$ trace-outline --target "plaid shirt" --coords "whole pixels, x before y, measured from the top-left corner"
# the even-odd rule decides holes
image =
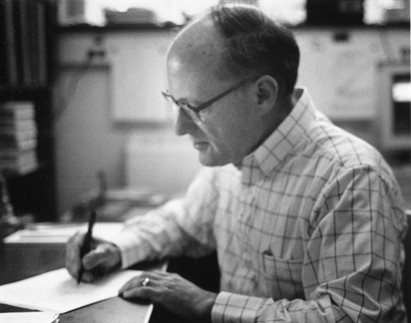
[[[287,118],[258,149],[244,159],[240,170],[231,165],[203,169],[191,185],[184,199],[172,201],[160,209],[134,220],[115,242],[121,249],[124,268],[140,260],[182,254],[199,256],[217,248],[221,277],[221,290],[212,309],[212,322],[406,322],[401,289],[401,271],[404,260],[404,252],[401,241],[405,233],[406,223],[400,191],[390,169],[378,153],[366,143],[331,124],[313,105],[307,91],[303,90],[301,97]]]

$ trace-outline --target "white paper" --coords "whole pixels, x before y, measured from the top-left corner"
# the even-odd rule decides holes
[[[66,269],[63,268],[17,282],[0,286],[0,303],[2,303],[32,309],[59,313],[63,313],[109,298],[117,296],[119,290],[127,281],[136,276],[141,275],[141,271],[133,270],[126,270],[113,273],[104,278],[92,283],[87,283],[81,282],[78,286],[75,279],[70,276]]]
[[[3,323],[50,323],[57,322],[58,314],[49,312],[11,312],[7,313],[0,313],[0,322]]]
[[[66,243],[70,237],[78,231],[86,231],[87,227],[87,224],[70,224],[66,225],[56,224],[37,224],[30,228],[17,231],[4,239],[5,244],[6,243]],[[104,239],[109,241],[119,233],[123,227],[123,224],[117,223],[104,222],[102,223],[96,223],[93,229],[93,237]]]

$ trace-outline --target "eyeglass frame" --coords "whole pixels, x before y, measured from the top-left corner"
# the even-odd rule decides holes
[[[212,106],[216,102],[232,92],[238,89],[248,82],[257,80],[261,76],[255,77],[247,78],[237,83],[231,87],[219,94],[215,96],[196,107],[195,107],[188,103],[183,103],[176,99],[169,93],[167,91],[161,91],[162,94],[166,101],[167,101],[181,109],[187,114],[195,121],[204,122],[201,117],[199,113],[204,110]]]

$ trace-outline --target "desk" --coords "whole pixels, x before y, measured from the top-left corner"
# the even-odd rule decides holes
[[[65,246],[61,244],[24,244],[14,245],[0,244],[0,284],[8,283],[26,278],[55,269],[60,268],[64,266]],[[60,315],[60,323],[98,322],[105,323],[109,323],[116,322],[120,323],[143,322],[139,317],[144,317],[145,312],[143,313],[138,305],[117,297],[100,302]],[[0,303],[0,312],[15,311],[22,311],[22,309]],[[167,314],[163,313],[159,315],[156,313],[154,322],[151,318],[150,323],[154,323],[167,322]]]
[[[0,242],[0,285],[20,280],[52,270],[64,267],[65,257],[65,244],[4,244]],[[135,323],[139,321],[135,318],[140,314],[139,307],[135,304],[118,297],[116,297],[60,315],[60,323],[78,322],[86,323],[91,322],[106,323]],[[217,255],[214,253],[208,256],[194,260],[186,258],[174,259],[170,259],[167,271],[176,272],[203,288],[216,292],[219,290],[219,274],[217,262]],[[183,318],[172,313],[158,306],[154,306],[154,310],[149,323],[176,323],[201,322],[201,320],[195,320]],[[3,304],[0,304],[0,312],[15,311],[22,311],[22,309]],[[143,270],[153,268],[153,264],[149,265],[140,265],[135,268]]]

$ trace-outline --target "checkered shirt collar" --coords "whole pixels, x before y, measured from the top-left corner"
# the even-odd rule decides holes
[[[262,176],[271,174],[284,160],[287,156],[294,151],[296,146],[304,141],[307,137],[308,130],[312,121],[314,120],[316,111],[311,98],[308,92],[305,88],[295,90],[302,92],[300,98],[290,113],[274,131],[255,151],[244,158],[241,169],[242,175],[242,181],[244,185],[250,185],[254,183]]]

